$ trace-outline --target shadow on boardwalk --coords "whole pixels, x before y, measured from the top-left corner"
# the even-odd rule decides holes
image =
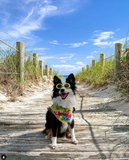
[[[92,140],[100,155],[102,160],[107,159],[106,155],[102,153],[104,152],[103,151],[100,147],[99,144],[98,144],[93,131],[92,129],[92,125],[85,119],[83,113],[85,111],[82,111],[83,104],[83,97],[84,99],[83,95],[81,98],[82,98],[81,102],[80,111],[81,115],[83,120],[88,124],[89,128],[92,138]],[[95,113],[97,111],[95,110],[94,110]],[[91,111],[93,112],[93,110]],[[90,110],[89,109],[89,111],[90,111]]]

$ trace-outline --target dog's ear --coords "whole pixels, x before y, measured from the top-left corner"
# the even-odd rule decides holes
[[[66,80],[67,83],[75,83],[75,78],[73,74],[71,73]]]
[[[55,84],[61,83],[61,80],[56,76],[54,76],[53,81],[54,85]]]

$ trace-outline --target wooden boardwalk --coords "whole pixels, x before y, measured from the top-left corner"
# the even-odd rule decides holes
[[[71,143],[70,139],[58,139],[58,147],[56,150],[52,150],[50,146],[51,141],[45,139],[45,135],[42,134],[42,130],[44,129],[45,119],[45,115],[48,106],[52,104],[50,92],[46,92],[45,97],[33,97],[32,101],[26,105],[26,102],[16,102],[11,104],[14,108],[12,111],[4,110],[0,112],[0,158],[4,153],[7,157],[7,160],[64,160],[96,160],[101,160],[99,159],[107,160],[111,159],[116,160],[129,160],[129,125],[124,125],[123,121],[127,119],[127,116],[123,115],[119,116],[119,121],[116,122],[112,128],[111,127],[117,118],[121,113],[103,105],[102,98],[86,96],[81,96],[77,95],[77,101],[78,103],[76,107],[75,118],[75,135],[80,144],[76,145]],[[5,105],[8,107],[8,103],[2,105]]]

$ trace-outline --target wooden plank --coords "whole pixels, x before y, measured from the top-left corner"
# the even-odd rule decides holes
[[[102,159],[106,159],[104,160],[108,159],[109,160],[108,158],[110,155],[111,154],[107,151],[103,152],[99,152],[101,153],[95,152],[91,152],[87,153],[83,152],[70,152],[72,153],[68,152],[69,153],[65,152],[41,152],[33,154],[35,153],[33,152],[29,152],[28,156],[26,153],[22,152],[20,153],[16,152],[12,153],[10,151],[7,155],[8,158],[9,156],[9,160],[13,160],[17,158],[21,158],[20,160],[35,160],[39,159],[37,160],[45,159],[43,160],[52,159],[62,159],[66,158],[72,160],[70,159],[74,159],[76,160],[76,158],[79,159],[83,158],[88,159],[96,160],[97,158],[97,160]],[[129,157],[129,153],[121,152],[114,151],[111,155],[111,158],[116,158],[118,159],[116,160],[121,159],[124,157],[124,160],[128,158]],[[0,154],[4,154],[2,153],[0,152]],[[4,152],[5,154],[7,153],[5,152]]]
[[[44,128],[45,122],[45,114],[47,110],[46,105],[47,103],[48,107],[51,103],[51,101],[48,96],[45,104],[45,98],[33,99],[32,98],[32,102],[26,107],[27,104],[24,102],[19,102],[13,107],[18,107],[17,104],[22,106],[20,109],[13,113],[3,111],[3,114],[1,111],[0,128],[0,155],[4,153],[11,159],[19,158],[24,159],[57,159],[89,159],[87,160],[96,159],[111,159],[110,158],[121,159],[123,156],[125,160],[129,155],[128,153],[129,141],[128,142],[129,136],[128,134],[129,130],[129,124],[126,128],[122,122],[116,123],[107,134],[105,138],[105,131],[109,130],[112,125],[113,121],[118,117],[120,113],[115,111],[110,108],[104,113],[104,108],[96,108],[95,106],[101,103],[102,99],[97,100],[95,97],[96,104],[90,104],[91,98],[87,97],[84,100],[83,109],[81,113],[80,108],[80,101],[78,104],[77,109],[74,115],[75,119],[75,133],[76,137],[79,142],[78,146],[71,143],[71,139],[64,139],[58,138],[58,147],[56,150],[52,150],[50,146],[51,141],[45,139],[45,135],[41,133]],[[119,120],[123,121],[128,117],[123,115]],[[117,149],[113,150],[115,146]],[[84,117],[82,119],[82,113]],[[87,107],[87,102],[89,104]],[[81,98],[78,99],[81,101]]]

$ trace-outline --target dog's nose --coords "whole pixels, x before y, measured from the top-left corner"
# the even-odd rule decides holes
[[[63,93],[65,90],[63,89],[59,90]]]

